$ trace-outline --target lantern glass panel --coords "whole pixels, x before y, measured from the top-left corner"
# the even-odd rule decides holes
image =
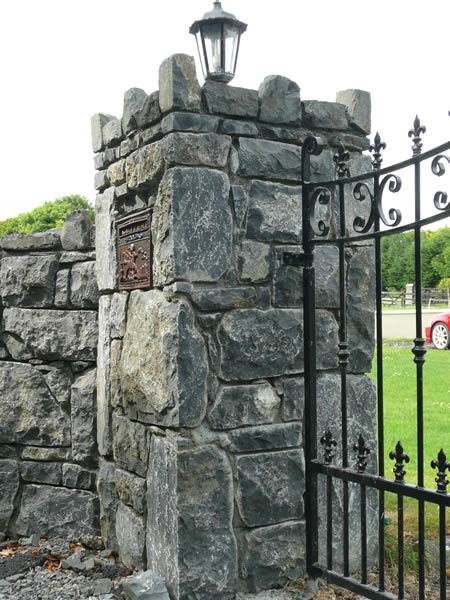
[[[237,28],[229,25],[225,25],[224,29],[225,45],[225,71],[230,74],[234,75],[236,61],[236,57],[238,46],[238,42],[240,33]]]
[[[210,74],[218,74],[223,73],[223,69],[221,65],[221,24],[204,24],[202,27],[202,32],[205,44],[208,67],[207,72]]]

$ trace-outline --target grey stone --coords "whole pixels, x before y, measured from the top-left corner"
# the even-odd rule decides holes
[[[115,209],[115,195],[114,188],[110,188],[102,194],[97,195],[96,200],[96,213],[95,244],[97,256],[96,265],[97,277],[97,281],[100,291],[109,290],[114,290],[117,285],[117,261],[115,244],[116,240],[114,211]]]
[[[337,93],[336,101],[346,106],[349,118],[350,124],[354,126],[365,134],[371,134],[371,97],[369,92],[357,89],[347,89]]]
[[[220,389],[215,401],[208,414],[208,419],[213,429],[228,429],[238,427],[245,425],[260,425],[268,423],[273,423],[277,415],[280,404],[280,399],[270,384],[266,383],[251,385],[225,386]]]
[[[116,197],[123,203],[131,193],[126,183],[123,183],[115,188]],[[133,195],[133,199],[135,197],[134,193]]]
[[[241,573],[248,582],[248,586],[251,591],[267,590],[281,585],[283,586],[305,575],[305,549],[306,543],[304,522],[293,521],[255,529],[245,534],[245,550],[242,557],[241,566]],[[268,600],[269,596],[261,595],[261,600]]]
[[[34,233],[26,235],[12,234],[5,236],[0,239],[0,247],[4,250],[20,251],[43,250],[51,250],[60,248],[61,242],[60,233],[55,231],[47,231],[45,232]]]
[[[128,294],[123,292],[114,294],[111,299],[110,313],[111,333],[111,338],[121,338],[125,335],[126,325],[127,308]]]
[[[349,370],[353,372],[366,373],[371,372],[375,341],[375,316],[374,312],[375,304],[375,266],[374,249],[370,247],[361,247],[355,250],[349,262],[348,273],[347,315],[348,323],[348,340],[350,353],[349,364]]]
[[[129,577],[122,586],[122,590],[127,600],[170,600],[164,580],[153,572],[149,570],[142,573]]]
[[[284,263],[284,254],[303,254],[303,250],[301,246],[277,246],[275,249],[275,269],[273,281],[273,302],[275,307],[292,308],[299,308],[303,306],[303,267]]]
[[[2,302],[4,306],[39,307],[52,307],[55,290],[55,279],[58,263],[56,255],[47,255],[45,256],[16,256],[5,257],[1,260],[0,279]]]
[[[272,251],[270,245],[259,242],[244,240],[238,248],[237,263],[240,281],[247,282],[259,282],[267,280],[271,276],[272,270]]]
[[[175,131],[187,131],[211,133],[217,133],[220,121],[219,117],[194,113],[173,112],[164,117],[161,123],[162,132],[165,134]]]
[[[202,89],[203,95],[205,99],[207,107],[210,113],[219,113],[227,115],[250,118],[256,118],[258,113],[258,95],[257,91],[228,85],[215,82],[206,82]]]
[[[256,427],[250,427],[233,431],[229,434],[231,443],[229,448],[231,452],[239,453],[290,448],[300,446],[302,439],[302,427],[300,423],[293,423],[289,424],[284,424],[264,425]]]
[[[67,539],[64,539],[58,536],[55,536],[48,540],[43,540],[39,545],[39,552],[47,556],[66,558],[70,555],[70,545]],[[34,534],[30,537],[36,536],[38,534]]]
[[[348,118],[346,108],[343,104],[321,101],[311,100],[303,102],[303,119],[305,123],[311,127],[323,128],[332,130],[337,129],[344,130],[348,129]]]
[[[0,460],[0,531],[7,531],[9,522],[14,510],[14,502],[19,489],[19,471],[18,462],[13,460]]]
[[[70,490],[43,485],[24,485],[21,506],[14,526],[17,533],[26,536],[36,533],[44,534],[50,536],[76,537],[84,533],[98,535],[98,509],[96,496],[91,492],[75,490]]]
[[[257,296],[255,288],[251,287],[238,287],[234,288],[224,288],[197,290],[191,294],[192,302],[201,310],[208,311],[223,310],[237,308],[249,308],[255,306]]]
[[[263,123],[258,123],[260,136],[268,140],[302,143],[309,133],[305,130],[297,128],[299,127],[279,126],[274,126]]]
[[[222,168],[226,166],[231,146],[231,137],[220,135],[213,133],[190,133],[178,132],[166,135],[162,142],[163,154],[167,166],[180,165],[194,166],[201,165],[209,167]]]
[[[108,462],[100,457],[99,466],[99,470],[97,478],[97,488],[100,506],[100,520],[101,534],[107,547],[113,549],[117,549],[118,547],[115,530],[115,525],[118,502],[119,501],[115,486],[115,467],[113,463]]]
[[[54,303],[56,307],[61,308],[67,308],[69,304],[69,295],[70,291],[69,287],[70,273],[70,269],[63,269],[58,271],[54,285]]]
[[[370,140],[366,137],[362,135],[356,135],[356,131],[355,134],[343,134],[339,133],[338,135],[330,136],[328,138],[330,145],[337,146],[339,142],[343,143],[347,150],[355,150],[361,152],[369,149],[370,144]]]
[[[18,457],[20,453],[18,448],[14,445],[0,444],[0,458],[14,458]]]
[[[222,121],[221,129],[221,133],[228,135],[258,136],[259,131],[255,123],[242,121],[232,120],[226,119]]]
[[[97,154],[94,158],[94,165],[97,170],[106,168],[116,160],[120,157],[120,148],[107,148],[103,153]]]
[[[98,308],[99,292],[96,277],[96,266],[94,261],[74,264],[71,270],[70,287],[70,301],[73,307],[78,308]]]
[[[236,496],[239,513],[245,524],[250,527],[273,524],[294,519],[301,519],[303,515],[303,494],[305,487],[303,450],[288,450],[275,452],[241,456],[237,457],[237,474],[238,478]]]
[[[62,468],[61,463],[31,462],[25,461],[20,464],[20,472],[23,480],[30,483],[40,483],[58,486],[61,485],[62,479]]]
[[[173,426],[190,427],[197,426],[203,419],[206,409],[206,379],[208,370],[205,345],[201,336],[195,328],[192,309],[183,299],[176,303],[165,302],[163,293],[156,290],[145,292],[136,291],[131,293],[128,306],[128,319],[119,369],[122,393],[130,405],[134,405],[139,412],[147,414],[150,419],[145,421]]]
[[[311,181],[316,182],[329,181],[336,178],[336,166],[334,160],[333,160],[335,152],[330,150],[324,149],[318,157],[313,155],[310,157],[311,173]],[[321,208],[316,206],[315,216],[317,219],[318,213],[317,208]]]
[[[118,542],[121,561],[128,567],[134,567],[138,569],[143,569],[145,561],[145,523],[144,519],[127,506],[119,502],[116,517],[116,535]]]
[[[86,490],[92,489],[95,479],[95,473],[86,469],[79,465],[73,464],[63,464],[62,469],[62,485],[69,488],[85,489]]]
[[[159,105],[159,92],[155,92],[149,95],[146,94],[145,91],[139,88],[131,88],[125,92],[124,99],[124,104],[122,122],[123,133],[127,134],[136,129],[144,127],[160,119],[161,115]]]
[[[88,461],[96,456],[96,369],[92,369],[78,377],[73,384],[71,390],[71,412],[72,434],[72,451],[74,460],[82,462]]]
[[[49,461],[54,461],[71,460],[71,448],[53,447],[45,447],[31,446],[29,447],[24,447],[21,453],[22,460]]]
[[[233,204],[234,212],[236,220],[238,227],[242,227],[244,223],[245,215],[247,214],[248,202],[248,194],[245,188],[241,185],[232,185],[231,188],[231,193],[233,200]]]
[[[0,407],[0,443],[10,443],[31,444],[37,446],[69,446],[71,438],[70,429],[70,419],[55,399],[51,394],[41,373],[30,365],[10,362],[0,362],[0,389],[2,400]]]
[[[154,210],[152,228],[154,244],[154,285],[166,285],[176,279],[183,279],[189,281],[217,281],[229,267],[231,260],[232,238],[232,217],[228,202],[229,192],[229,179],[224,173],[204,168],[184,168],[176,167],[167,172],[160,186]],[[211,240],[214,240],[215,251],[211,253]]]
[[[104,125],[114,118],[116,118],[111,115],[102,113],[98,113],[93,115],[91,119],[91,124],[92,146],[94,152],[100,152],[104,147],[103,135],[102,133]]]
[[[220,321],[223,315],[222,313],[212,313],[208,314],[197,314],[197,320],[200,325],[206,329],[215,327]]]
[[[97,579],[95,582],[94,590],[94,594],[99,595],[109,594],[110,591],[113,585],[111,579],[105,578],[100,578],[102,579]]]
[[[126,182],[126,161],[123,157],[122,159],[112,164],[108,168],[107,173],[108,179],[111,185],[118,186]]]
[[[146,480],[133,474],[121,469],[116,469],[115,474],[115,483],[117,493],[122,503],[133,508],[138,514],[144,514],[146,510]]]
[[[62,249],[66,250],[90,250],[90,234],[91,222],[89,210],[77,210],[68,214],[65,220],[61,236]]]
[[[156,139],[161,137],[162,133],[161,128],[161,124],[159,123],[142,131],[139,136],[139,144],[147,144],[156,140]]]
[[[283,396],[282,409],[282,417],[283,421],[303,420],[304,408],[304,381],[303,377],[291,377],[289,378],[283,378],[282,383]]]
[[[247,226],[247,234],[249,238],[265,241],[273,241],[294,243],[301,241],[302,225],[301,215],[302,211],[302,192],[300,187],[284,185],[259,181],[252,181],[249,190],[249,204]]]
[[[97,336],[97,314],[92,311],[76,311],[6,308],[4,312],[4,331],[9,335],[5,341],[11,356],[16,360],[26,360],[30,358],[38,358],[46,360],[95,360],[96,356]]]
[[[119,368],[122,349],[122,341],[117,339],[112,339],[110,348],[110,397],[111,407],[116,408],[122,406],[126,406],[126,399],[122,400],[121,389],[120,372]]]
[[[76,251],[65,251],[60,253],[59,260],[60,264],[69,264],[78,262],[91,261],[95,261],[96,257],[95,251],[82,251],[84,252]]]
[[[163,171],[164,165],[162,147],[162,142],[158,141],[151,144],[146,145],[134,152],[126,158],[126,180],[128,187],[132,190],[144,190],[155,184],[155,183]]]
[[[97,359],[97,438],[99,453],[104,456],[112,455],[111,411],[111,355],[110,316],[111,296],[101,296],[99,304],[99,339]]]
[[[201,97],[200,87],[196,77],[195,62],[193,57],[183,54],[176,54],[163,61],[159,69],[159,101],[161,110],[163,113],[177,109],[198,112],[200,111]]]
[[[104,125],[102,131],[103,141],[106,146],[116,146],[121,140],[123,136],[122,129],[121,119],[113,118]]]
[[[94,186],[96,190],[101,191],[102,191],[110,185],[109,180],[108,182],[107,172],[105,171],[99,171],[95,173],[94,180]]]
[[[36,366],[37,369],[43,373],[45,380],[50,391],[57,401],[66,412],[70,406],[72,377],[71,370],[68,368],[44,365],[42,367]]]
[[[274,123],[294,124],[298,125],[301,121],[302,109],[300,97],[300,88],[296,83],[285,77],[274,75],[265,78],[259,89],[259,98],[261,103],[259,120]]]
[[[113,444],[113,453],[115,462],[123,468],[144,477],[147,472],[149,445],[149,432],[148,427],[138,422],[132,421],[125,417],[114,414],[112,420]]]
[[[238,174],[245,177],[254,177],[266,179],[271,179],[297,181],[301,181],[301,174],[302,156],[301,149],[297,146],[280,142],[261,140],[246,138],[239,138],[239,161]]]

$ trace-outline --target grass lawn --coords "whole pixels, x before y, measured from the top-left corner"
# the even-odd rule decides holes
[[[406,474],[405,481],[412,484],[417,484],[417,470],[416,369],[411,348],[384,346],[383,351],[385,433],[385,476],[395,478],[392,469],[395,463],[389,457],[389,452],[394,449],[400,439],[406,454],[410,457],[410,462],[405,465]],[[432,349],[425,355],[424,376],[424,461],[425,486],[436,489],[435,478],[437,470],[430,467],[430,462],[437,457],[439,450],[443,447],[450,461],[450,351],[439,351]],[[405,498],[405,523],[406,535],[412,539],[416,539],[417,523],[417,502],[413,499]],[[426,504],[426,538],[431,539],[438,537],[438,511],[436,505]],[[396,522],[396,495],[386,494],[386,513],[393,520],[392,527]],[[376,360],[374,360],[371,376],[376,379]]]

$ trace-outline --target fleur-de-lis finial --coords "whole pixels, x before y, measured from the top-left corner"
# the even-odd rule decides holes
[[[320,440],[321,444],[324,445],[324,460],[326,464],[330,464],[335,454],[332,448],[337,446],[337,441],[333,437],[331,431],[328,429],[325,433]]]
[[[374,170],[380,169],[381,164],[383,160],[381,154],[381,150],[386,149],[386,143],[381,141],[381,138],[379,132],[377,132],[374,139],[374,144],[369,145],[369,150],[373,155],[372,165]]]
[[[370,453],[370,450],[365,441],[361,433],[356,444],[354,444],[353,449],[357,454],[357,470],[363,473],[367,465],[367,458]]]
[[[413,128],[408,132],[408,136],[413,138],[413,143],[412,147],[413,153],[413,157],[421,154],[422,146],[423,146],[421,137],[420,136],[421,132],[423,135],[426,131],[426,126],[421,125],[419,117],[416,115],[413,125]]]
[[[396,460],[395,466],[393,470],[395,474],[395,478],[397,482],[402,483],[404,482],[404,476],[406,472],[403,468],[403,463],[409,463],[410,459],[408,455],[404,454],[402,445],[400,441],[396,445],[395,451],[391,451],[389,455],[391,460]]]
[[[431,461],[431,468],[438,468],[438,472],[437,476],[435,480],[437,484],[438,492],[446,494],[446,488],[449,482],[446,478],[446,470],[450,471],[450,462],[447,462],[445,454],[442,447],[438,455],[438,460],[435,459]]]
[[[336,167],[336,174],[338,178],[350,177],[350,172],[349,168],[346,163],[350,160],[350,154],[345,148],[344,144],[340,140],[338,146],[338,152],[334,155],[333,159],[335,163]]]

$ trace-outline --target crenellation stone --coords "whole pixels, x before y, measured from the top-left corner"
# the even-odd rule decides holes
[[[201,90],[196,76],[195,63],[194,58],[185,54],[176,54],[163,61],[159,69],[159,102],[161,110],[163,113],[175,110],[183,110],[195,112],[199,112],[201,103]]]
[[[347,111],[344,105],[339,103],[311,100],[303,102],[303,119],[305,124],[315,128],[322,128],[332,130],[346,130],[349,128]]]
[[[214,116],[195,113],[173,112],[163,117],[161,124],[161,130],[164,135],[176,131],[190,131],[200,133],[217,133],[220,122],[220,118]]]
[[[103,127],[110,121],[115,118],[111,115],[103,113],[98,113],[93,115],[91,119],[91,125],[92,147],[94,152],[98,152],[103,150],[104,146],[103,131]]]
[[[230,442],[229,451],[236,453],[241,453],[284,449],[301,446],[302,440],[302,427],[301,423],[264,425],[256,427],[249,427],[232,431],[229,434]]]
[[[131,471],[144,478],[147,472],[149,448],[149,429],[144,425],[113,413],[112,422],[113,450],[114,460],[119,466],[126,470]]]
[[[61,241],[63,250],[90,250],[90,238],[91,220],[89,210],[83,210],[74,211],[68,214],[65,220],[61,236]]]
[[[346,106],[351,126],[352,125],[358,130],[367,135],[371,133],[371,97],[369,92],[357,89],[349,89],[337,92],[336,101]]]
[[[19,306],[24,308],[31,307],[43,308],[52,306],[55,292],[55,278],[58,265],[58,260],[55,254],[39,256],[6,256],[1,260],[0,275],[0,283],[3,306]]]
[[[72,442],[72,452],[73,460],[78,461],[83,463],[96,457],[97,453],[96,428],[96,394],[97,390],[96,379],[96,369],[91,369],[76,378],[71,388],[71,404]]]
[[[113,118],[104,125],[102,131],[103,141],[106,146],[115,146],[120,143],[123,137],[121,119]]]
[[[258,91],[259,97],[261,103],[259,119],[267,122],[299,125],[301,123],[302,109],[300,95],[300,89],[298,85],[288,78],[276,75],[272,75],[265,78]]]
[[[228,85],[216,82],[208,81],[203,86],[202,91],[209,113],[228,115],[247,118],[256,118],[258,113],[258,95],[257,91]]]
[[[74,308],[97,308],[99,299],[99,292],[96,277],[96,267],[95,262],[90,261],[76,264],[72,266],[70,278],[70,302]]]
[[[164,164],[162,148],[162,142],[158,141],[142,147],[127,157],[126,162],[126,182],[128,187],[132,190],[144,190],[154,185],[159,177],[163,173]]]
[[[222,168],[226,165],[231,146],[231,137],[211,133],[190,133],[178,132],[166,135],[162,143],[163,155],[167,166],[180,165],[193,166],[198,165],[218,168]]]
[[[159,105],[159,92],[154,92],[153,94],[147,95],[144,90],[137,88],[131,88],[124,93],[124,102],[122,122],[122,126],[124,134],[128,134],[136,129],[144,127],[158,120],[161,115]]]
[[[287,143],[240,137],[239,140],[239,164],[237,172],[240,176],[267,179],[273,179],[285,181],[296,181],[300,182],[302,177],[301,167],[302,163],[302,152],[300,147]]]
[[[116,202],[114,188],[110,188],[96,197],[96,213],[95,244],[97,256],[96,264],[97,282],[100,291],[113,290],[117,287],[117,265],[116,248],[115,217],[114,213],[116,206]]]

